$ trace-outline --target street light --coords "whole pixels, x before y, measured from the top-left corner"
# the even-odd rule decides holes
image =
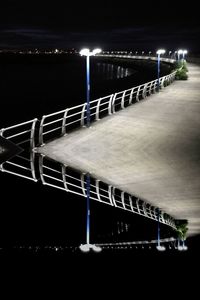
[[[187,50],[183,50],[183,54],[182,52],[183,56],[183,63],[185,59],[185,54],[189,53],[188,52]]]
[[[157,232],[157,236],[158,234],[157,239],[157,246],[156,247],[158,251],[165,251],[166,250],[165,246],[161,246],[160,243],[160,211],[158,208],[158,219]]]
[[[157,75],[158,81],[157,90],[159,93],[160,86],[159,82],[160,74],[160,55],[165,53],[165,50],[163,49],[159,49],[156,53],[158,57],[157,62]]]
[[[102,250],[101,247],[97,246],[93,244],[90,244],[90,175],[91,174],[87,173],[86,178],[86,188],[87,206],[86,223],[86,244],[81,244],[80,247],[79,247],[82,252],[89,252],[90,250],[91,249],[96,252],[100,252]]]
[[[178,62],[180,59],[180,55],[183,54],[183,50],[179,49],[181,50],[178,50]]]
[[[90,59],[89,61],[90,56],[93,56],[101,52],[102,50],[98,48],[91,51],[89,49],[85,48],[80,51],[80,55],[82,56],[86,56],[86,89],[87,107],[87,112],[86,110],[87,116],[87,127],[90,127]]]

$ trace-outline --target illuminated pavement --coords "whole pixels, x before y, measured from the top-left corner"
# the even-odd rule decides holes
[[[158,94],[153,95],[144,100],[98,122],[92,124],[91,129],[84,128],[50,143],[39,150],[49,157],[85,172],[90,172],[94,176],[123,190],[140,197],[164,210],[176,218],[189,220],[189,235],[200,233],[200,66],[189,64],[189,81],[177,81],[163,90]]]

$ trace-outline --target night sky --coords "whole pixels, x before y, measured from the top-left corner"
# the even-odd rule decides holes
[[[160,47],[170,50],[175,50],[179,48],[184,48],[189,50],[189,52],[199,52],[200,21],[198,15],[198,7],[190,1],[186,5],[181,1],[159,1],[158,3],[151,1],[147,4],[141,1],[134,1],[122,3],[116,3],[116,1],[97,1],[92,4],[85,2],[81,4],[80,1],[42,1],[9,0],[0,2],[0,49],[27,48],[75,48],[79,49],[85,46],[98,46],[105,50],[113,49],[154,50]]]

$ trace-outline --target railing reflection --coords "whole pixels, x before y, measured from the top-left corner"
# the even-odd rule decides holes
[[[34,149],[35,145],[35,129],[38,119],[34,119],[29,121],[18,124],[10,127],[4,128],[0,130],[0,135],[5,138],[11,141],[22,148],[24,150],[20,154],[13,157],[12,159],[2,163],[0,166],[0,171],[5,172],[25,178],[30,180],[37,181],[34,162],[35,158],[35,153],[28,149]]]
[[[41,180],[41,182],[45,185],[55,188],[81,196],[86,197],[87,187],[86,174],[73,169],[71,167],[49,159],[42,155],[36,154],[32,149],[29,154],[29,158],[22,156],[17,156],[2,164],[0,170],[14,175],[35,181]],[[107,184],[91,176],[90,183],[90,199],[118,208],[149,218],[156,221],[158,220],[157,213],[157,208],[144,201],[144,200],[129,194],[109,184]],[[167,214],[161,211],[159,221],[175,229],[175,221]]]
[[[119,66],[113,64],[107,63],[97,63],[97,72],[98,76],[100,74],[105,80],[109,80],[118,79],[124,78],[129,76],[133,74],[131,73],[135,73],[133,72],[135,71],[127,67]]]

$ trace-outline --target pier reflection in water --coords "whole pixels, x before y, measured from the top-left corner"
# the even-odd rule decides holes
[[[46,185],[85,197],[87,197],[87,189],[86,174],[78,171],[58,162],[50,160],[43,156],[37,153],[37,148],[35,148],[35,144],[37,144],[37,139],[35,135],[37,131],[37,119],[32,120],[0,130],[0,135],[21,146],[24,150],[24,151],[5,162],[0,165],[0,170],[11,174],[35,181],[41,180],[44,185]],[[158,220],[158,208],[153,206],[139,198],[118,189],[112,185],[104,183],[98,179],[91,176],[90,191],[90,198],[97,201],[137,214],[156,221]],[[174,220],[166,213],[159,211],[159,221],[164,224],[168,225],[173,228],[175,225]]]
[[[24,149],[21,153],[4,162],[0,166],[0,171],[37,182],[38,180],[44,185],[52,187],[59,190],[74,194],[76,198],[65,199],[72,201],[75,207],[74,200],[80,196],[87,198],[87,174],[71,168],[71,167],[49,159],[46,157],[37,153],[35,146],[38,143],[39,123],[37,119],[36,119],[0,130],[0,135],[20,146]],[[155,227],[158,220],[158,208],[154,207],[143,200],[118,189],[114,185],[107,184],[94,177],[90,176],[90,199],[95,201],[93,205],[100,203],[109,205],[106,210],[110,212],[106,214],[111,223],[111,231],[115,233],[118,222],[114,225],[112,224],[113,212],[118,213],[114,208],[121,208],[119,212],[123,214],[127,211],[136,214],[133,219],[130,214],[124,219],[122,229],[118,231],[120,231],[119,237],[111,235],[107,236],[109,243],[115,237],[115,241],[119,241],[120,234],[127,231],[129,222],[135,222],[139,224],[137,220],[144,216],[146,220],[143,219],[139,222],[147,224],[147,221],[150,222],[152,227],[150,235],[155,237]],[[168,231],[174,228],[175,224],[173,219],[164,212],[160,212],[159,217],[159,222],[166,225],[166,233],[168,236]],[[98,208],[99,214],[93,212],[92,215],[96,214],[95,219],[95,223],[92,227],[98,226],[98,217],[101,224],[102,220],[101,206],[104,209],[101,205]],[[101,230],[109,231],[104,219],[104,230],[101,225]],[[8,185],[13,186],[12,179],[8,177]],[[67,204],[69,214],[71,204]],[[49,201],[42,198],[42,202],[46,203]],[[147,239],[147,231],[143,237]],[[74,211],[74,214],[80,214],[80,212]],[[95,232],[95,239],[98,240],[98,237]],[[99,235],[100,242],[103,240]],[[116,216],[119,221],[121,217]],[[40,197],[38,194],[38,202]],[[78,207],[81,206],[79,202]],[[73,235],[73,229],[71,229]],[[56,203],[55,210],[57,205]]]

